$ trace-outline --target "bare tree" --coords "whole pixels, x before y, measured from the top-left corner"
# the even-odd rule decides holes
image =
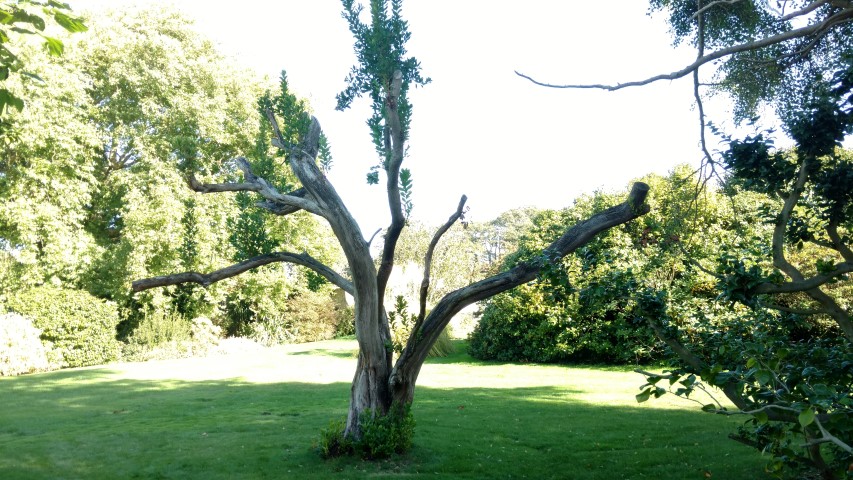
[[[273,144],[286,153],[287,164],[302,185],[297,191],[281,192],[265,179],[255,175],[247,159],[238,158],[234,161],[243,174],[242,182],[220,183],[203,183],[191,176],[188,183],[193,190],[203,193],[234,192],[254,192],[261,196],[257,206],[274,215],[286,215],[303,209],[328,221],[346,256],[350,279],[304,253],[278,252],[253,258],[211,273],[188,272],[140,280],[133,283],[133,291],[191,282],[206,285],[272,262],[292,262],[311,269],[354,296],[356,334],[359,348],[358,361],[352,385],[346,435],[357,440],[361,436],[360,420],[366,411],[383,416],[395,405],[409,405],[413,400],[418,375],[431,347],[453,316],[466,306],[535,279],[544,266],[569,254],[590,241],[598,233],[636,218],[648,212],[646,184],[637,183],[624,203],[601,212],[568,228],[534,259],[445,295],[427,312],[431,256],[442,235],[463,216],[466,198],[462,196],[457,209],[435,235],[427,252],[417,321],[399,358],[392,362],[391,338],[384,297],[394,263],[397,240],[405,227],[409,189],[408,172],[401,168],[405,155],[411,109],[406,93],[410,85],[428,83],[420,75],[417,60],[405,57],[404,46],[409,34],[400,15],[401,0],[371,2],[371,25],[360,21],[361,7],[344,0],[344,14],[356,39],[356,52],[360,61],[348,78],[349,86],[338,96],[339,108],[346,108],[354,98],[366,93],[373,102],[373,117],[368,121],[381,161],[367,177],[376,183],[380,172],[386,176],[387,199],[392,220],[384,235],[384,241],[377,268],[365,236],[331,183],[316,163],[323,136],[318,120],[292,108],[295,103],[284,82],[281,95],[267,103],[266,115],[273,132]]]

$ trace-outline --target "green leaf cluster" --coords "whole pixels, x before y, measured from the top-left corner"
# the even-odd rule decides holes
[[[408,29],[408,24],[402,17],[402,0],[371,0],[370,7],[369,23],[364,22],[363,6],[351,0],[342,0],[344,10],[343,15],[355,39],[354,48],[357,60],[346,79],[347,86],[337,97],[337,109],[342,110],[349,108],[356,98],[366,95],[371,99],[372,116],[367,121],[376,152],[382,160],[381,164],[372,169],[367,178],[369,184],[378,183],[378,169],[387,169],[391,156],[386,107],[392,102],[399,115],[401,133],[404,141],[408,136],[412,107],[408,98],[408,91],[411,85],[426,85],[431,80],[422,76],[419,61],[414,57],[407,57],[406,43],[411,35]],[[397,98],[391,98],[395,72],[402,74],[401,90]]]
[[[715,63],[714,82],[710,83],[712,91],[728,94],[735,101],[734,116],[739,121],[755,116],[762,105],[769,104],[784,116],[787,109],[785,102],[798,99],[800,87],[812,83],[816,77],[830,78],[834,72],[849,65],[853,49],[849,39],[853,34],[853,25],[842,20],[817,34],[740,52],[723,58]],[[709,0],[650,0],[650,14],[661,14],[669,25],[674,44],[704,45],[705,54],[785,33],[804,26],[805,22],[818,23],[845,7],[834,2],[815,3],[808,0],[800,0],[781,2],[755,1],[716,2]],[[807,16],[796,16],[780,21],[780,17],[806,8],[812,6]],[[702,30],[698,25],[701,16]]]
[[[40,36],[44,41],[45,48],[52,56],[60,56],[64,51],[64,44],[60,39],[49,36],[44,33],[47,25],[42,15],[53,20],[68,32],[83,32],[88,29],[81,20],[70,15],[71,10],[68,4],[51,0],[45,2],[33,0],[16,0],[0,3],[0,82],[6,81],[13,72],[41,80],[37,75],[24,70],[26,62],[14,51],[13,44],[14,36]],[[0,87],[0,119],[13,108],[20,112],[24,106],[24,99],[4,87]],[[32,13],[38,9],[40,13]]]

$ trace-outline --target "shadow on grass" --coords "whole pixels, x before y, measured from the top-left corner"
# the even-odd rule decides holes
[[[0,385],[0,479],[230,478],[448,478],[611,479],[626,478],[683,479],[722,478],[731,480],[760,478],[764,460],[752,451],[726,439],[735,421],[698,412],[586,404],[572,399],[572,391],[556,387],[501,389],[479,388],[435,389],[418,387],[413,411],[417,424],[414,449],[408,455],[374,463],[349,458],[324,461],[318,457],[315,446],[321,429],[346,414],[350,384],[252,383],[235,380],[187,382],[109,379],[109,368],[69,371],[3,380]]]
[[[340,350],[319,348],[309,350],[290,352],[287,354],[292,355],[322,355],[345,359],[353,359],[358,357],[357,350]]]
[[[662,364],[648,365],[620,365],[585,363],[581,362],[575,363],[570,362],[560,363],[531,363],[511,361],[487,360],[481,360],[475,359],[468,354],[469,341],[462,339],[454,339],[452,342],[454,348],[454,352],[444,357],[432,357],[428,358],[426,363],[435,364],[455,364],[478,365],[533,365],[556,366],[593,369],[601,371],[624,372],[633,372],[636,368],[640,367],[651,370],[657,368],[664,368]]]

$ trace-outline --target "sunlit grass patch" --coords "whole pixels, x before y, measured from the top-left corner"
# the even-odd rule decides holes
[[[530,478],[610,479],[615,478],[699,478],[751,479],[760,477],[764,460],[753,451],[726,438],[738,421],[697,412],[692,405],[662,399],[638,405],[633,397],[644,378],[629,371],[477,362],[460,353],[424,365],[412,411],[417,423],[413,449],[408,455],[374,463],[348,458],[322,461],[314,448],[321,428],[346,414],[356,346],[354,341],[331,341],[192,359],[123,364],[0,379],[0,479],[97,478]]]

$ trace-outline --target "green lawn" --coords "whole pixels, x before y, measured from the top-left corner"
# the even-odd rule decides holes
[[[627,370],[482,363],[462,353],[427,364],[422,370],[413,410],[417,425],[414,448],[408,455],[374,463],[349,458],[323,461],[312,446],[330,419],[345,415],[354,363],[354,341],[330,341],[251,352],[182,360],[122,364],[0,379],[0,479],[90,479],[345,478],[721,479],[730,480],[763,478],[764,459],[757,452],[725,438],[740,420],[707,415],[673,397],[637,404],[633,398],[644,378]]]

